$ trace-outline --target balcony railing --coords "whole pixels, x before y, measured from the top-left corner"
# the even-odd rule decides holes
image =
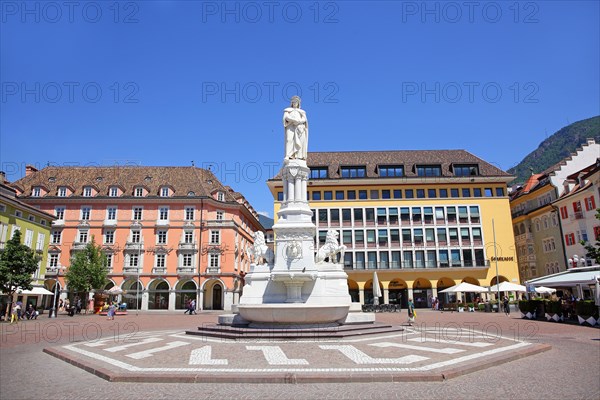
[[[571,216],[571,220],[577,220],[584,219],[584,213],[581,211],[577,211],[572,214]]]
[[[124,249],[127,251],[143,251],[143,242],[135,242],[127,241]]]
[[[141,267],[137,267],[125,266],[123,270],[123,274],[128,275],[136,275],[140,273],[141,273],[142,270]]]
[[[177,273],[179,274],[183,274],[190,275],[195,273],[195,268],[193,267],[177,267]]]
[[[178,249],[181,250],[197,250],[197,246],[195,242],[189,243],[181,242],[180,244],[179,242]]]

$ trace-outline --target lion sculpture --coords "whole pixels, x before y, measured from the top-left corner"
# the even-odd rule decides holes
[[[317,251],[316,258],[316,263],[323,263],[327,257],[329,262],[333,263],[337,262],[337,254],[340,253],[342,261],[344,259],[344,255],[347,248],[344,244],[340,245],[338,242],[339,232],[330,229],[327,233],[326,240],[325,244]]]
[[[270,265],[274,263],[274,254],[272,250],[266,245],[266,242],[263,231],[258,231],[253,234],[254,242],[251,254],[256,265],[261,265],[266,263]]]

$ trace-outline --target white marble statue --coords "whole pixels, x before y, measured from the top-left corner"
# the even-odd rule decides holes
[[[253,247],[250,255],[253,259],[253,262],[257,265],[261,265],[266,263],[269,265],[273,264],[274,260],[274,254],[272,250],[266,245],[266,242],[263,231],[258,231],[253,234],[254,241]]]
[[[285,159],[299,159],[306,160],[307,156],[308,142],[308,124],[305,110],[301,110],[301,99],[297,96],[293,96],[291,100],[291,106],[285,109],[284,110],[283,121],[285,133]]]
[[[339,253],[341,256],[341,261],[343,262],[345,252],[347,248],[345,245],[339,245],[338,241],[339,233],[333,230],[329,230],[327,233],[326,240],[325,244],[317,251],[315,263],[324,263],[325,258],[329,258],[329,263],[337,263],[337,254]]]

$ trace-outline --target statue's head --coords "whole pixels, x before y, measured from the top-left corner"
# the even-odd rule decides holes
[[[291,99],[291,107],[294,108],[300,108],[301,104],[301,100],[299,96],[293,96]]]

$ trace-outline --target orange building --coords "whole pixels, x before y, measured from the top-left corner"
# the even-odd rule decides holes
[[[73,296],[65,285],[63,276],[73,254],[83,249],[92,239],[103,248],[108,260],[108,282],[105,291],[116,285],[125,291],[121,300],[131,309],[151,310],[156,309],[180,310],[185,308],[187,302],[196,299],[198,309],[230,309],[239,299],[243,273],[249,271],[250,261],[246,251],[253,243],[252,232],[263,229],[258,220],[258,215],[241,194],[222,184],[211,171],[194,167],[49,167],[38,170],[28,165],[25,177],[11,185],[17,190],[20,199],[56,217],[51,232],[45,286],[52,291],[58,279],[62,297]]]

